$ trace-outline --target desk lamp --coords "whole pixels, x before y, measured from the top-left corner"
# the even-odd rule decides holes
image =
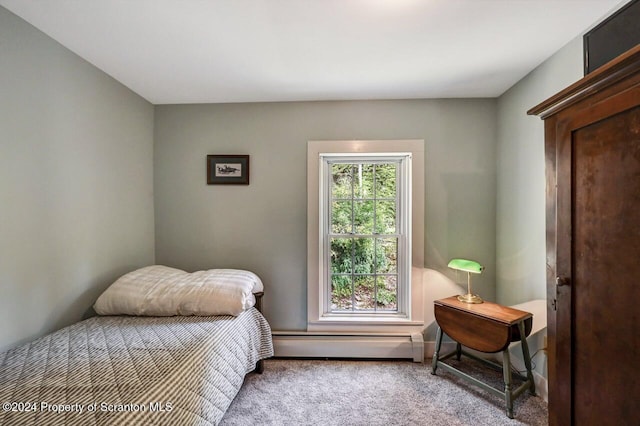
[[[449,262],[448,267],[452,269],[467,272],[468,276],[468,289],[467,294],[457,296],[458,300],[465,303],[470,303],[474,304],[479,303],[483,303],[483,301],[478,295],[472,294],[471,287],[471,273],[480,274],[484,268],[483,266],[476,262],[471,260],[459,259],[453,259]]]

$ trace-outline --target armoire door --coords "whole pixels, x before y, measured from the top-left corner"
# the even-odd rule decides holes
[[[556,221],[556,292],[557,296],[555,382],[548,385],[554,389],[555,424],[570,425],[640,425],[638,402],[640,395],[640,322],[640,106],[640,89],[636,87],[586,107],[570,109],[558,114],[556,141],[557,216]]]

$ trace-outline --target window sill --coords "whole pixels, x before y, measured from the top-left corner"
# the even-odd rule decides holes
[[[310,325],[389,325],[396,325],[419,326],[425,325],[420,321],[412,321],[412,319],[395,316],[364,316],[328,315],[319,318],[318,320],[309,322]]]

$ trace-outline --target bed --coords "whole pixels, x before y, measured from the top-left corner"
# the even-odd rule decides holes
[[[100,315],[72,325],[31,342],[0,354],[0,400],[3,404],[0,419],[1,425],[106,425],[121,424],[214,425],[219,422],[240,388],[247,373],[261,368],[261,360],[273,355],[270,326],[255,306],[255,295],[251,292],[247,306],[235,315]],[[202,293],[196,293],[199,300],[206,300]]]

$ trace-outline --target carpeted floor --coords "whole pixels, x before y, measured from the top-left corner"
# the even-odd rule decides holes
[[[221,425],[407,425],[474,425],[547,425],[547,405],[541,398],[532,396],[527,392],[514,401],[514,420],[509,419],[505,413],[503,400],[481,389],[466,383],[449,373],[439,370],[437,375],[431,375],[430,363],[421,364],[405,361],[306,360],[272,359],[266,361],[264,374],[248,374],[242,388],[222,420]],[[475,376],[481,375],[494,386],[500,385],[502,378],[501,374],[481,366],[474,361],[463,357],[462,362],[448,361]]]

